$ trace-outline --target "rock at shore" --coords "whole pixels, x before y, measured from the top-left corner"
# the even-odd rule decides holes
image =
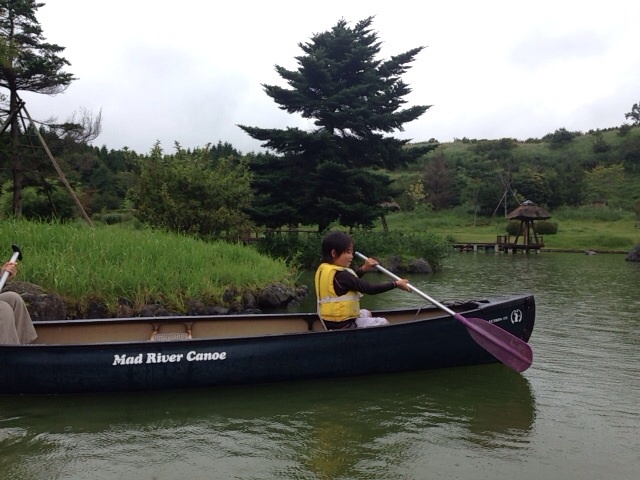
[[[38,285],[20,281],[10,281],[5,286],[5,291],[14,291],[22,296],[34,321],[66,320],[70,319],[91,318],[128,317],[149,317],[173,315],[181,315],[181,313],[167,310],[162,304],[146,304],[135,310],[132,304],[125,299],[118,299],[117,312],[109,312],[105,305],[97,303],[90,303],[82,313],[77,312],[72,305],[67,305],[64,299],[59,295],[47,292]],[[222,296],[227,305],[210,305],[196,299],[190,300],[187,307],[186,315],[219,315],[245,313],[252,314],[268,313],[269,310],[283,309],[299,302],[308,295],[309,290],[307,286],[289,287],[280,283],[276,283],[254,292],[229,290]]]
[[[628,261],[640,262],[640,245],[636,245],[628,254],[625,260]]]

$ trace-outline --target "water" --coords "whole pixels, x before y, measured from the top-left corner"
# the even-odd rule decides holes
[[[377,479],[635,479],[640,468],[640,288],[640,264],[627,262],[619,255],[544,254],[536,255],[498,255],[491,253],[454,253],[441,274],[411,278],[413,284],[438,299],[475,298],[491,294],[532,292],[537,298],[537,321],[531,342],[535,357],[532,367],[520,375],[499,364],[436,371],[271,385],[174,392],[88,396],[28,397],[0,396],[0,478],[13,480],[56,479]],[[366,306],[423,305],[421,297],[397,290],[365,299]],[[384,281],[383,275],[368,274],[373,281]],[[313,308],[311,301],[303,309]]]

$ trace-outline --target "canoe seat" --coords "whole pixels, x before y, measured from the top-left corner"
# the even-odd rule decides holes
[[[192,338],[186,333],[154,333],[151,337],[151,341],[159,342],[163,341],[186,340]]]
[[[159,342],[168,341],[183,340],[187,340],[192,339],[192,323],[190,322],[188,323],[178,324],[179,326],[184,328],[186,330],[183,332],[177,331],[173,331],[159,332],[162,325],[158,324],[153,324],[153,331],[151,336],[150,341]],[[172,327],[175,325],[165,325],[165,327]],[[167,330],[173,330],[173,328],[167,328]]]

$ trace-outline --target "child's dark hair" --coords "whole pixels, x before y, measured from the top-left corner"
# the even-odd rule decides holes
[[[326,235],[323,240],[321,248],[322,256],[322,262],[327,263],[333,263],[332,251],[335,250],[335,254],[339,256],[350,248],[353,244],[351,237],[345,233],[337,231],[333,231]]]

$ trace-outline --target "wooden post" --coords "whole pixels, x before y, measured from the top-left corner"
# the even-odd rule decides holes
[[[23,101],[19,107],[24,111],[44,149],[52,163],[65,187],[70,194],[88,225],[93,228],[94,226],[76,195],[59,166],[49,149],[44,139],[41,135],[37,127],[30,116]]]

